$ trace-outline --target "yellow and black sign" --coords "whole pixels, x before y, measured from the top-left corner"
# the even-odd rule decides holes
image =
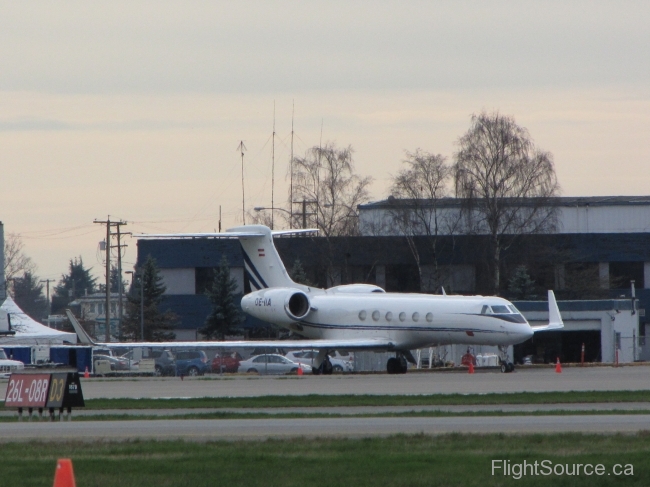
[[[12,374],[9,380],[5,401],[5,407],[30,408],[68,408],[85,406],[78,373],[74,372],[37,373],[21,372]]]

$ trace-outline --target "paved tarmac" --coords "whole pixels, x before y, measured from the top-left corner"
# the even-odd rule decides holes
[[[393,395],[498,393],[566,391],[650,390],[650,367],[640,366],[623,367],[565,367],[561,374],[557,374],[552,368],[536,369],[519,368],[515,373],[505,374],[495,371],[471,374],[459,372],[419,373],[409,373],[402,375],[372,374],[368,375],[299,376],[245,376],[233,375],[220,377],[211,375],[201,378],[124,378],[106,379],[100,378],[82,379],[82,387],[85,398],[154,398],[203,397],[247,397],[273,395],[301,395],[314,394],[335,395],[346,394]],[[0,396],[4,398],[7,382],[3,380],[0,384]]]
[[[574,432],[591,433],[625,433],[630,434],[650,429],[650,415],[593,415],[589,416],[524,416],[417,418],[392,417],[368,418],[260,419],[240,420],[147,420],[119,421],[3,423],[0,442],[37,440],[50,441],[77,440],[94,442],[102,440],[119,441],[135,438],[165,440],[183,439],[190,441],[231,440],[262,440],[268,438],[315,437],[358,437],[387,436],[397,434],[422,434],[436,435],[450,433],[505,433],[509,434]]]
[[[650,414],[456,417],[354,417],[325,418],[204,420],[164,420],[29,422],[3,423],[0,441],[54,440],[77,439],[92,441],[100,439],[118,441],[136,438],[153,439],[184,439],[192,441],[280,438],[301,436],[358,437],[423,433],[427,434],[462,433],[550,433],[554,432],[631,433],[650,429]],[[272,395],[341,394],[391,395],[497,393],[520,392],[614,390],[650,390],[650,367],[605,367],[565,368],[561,375],[550,369],[520,369],[510,375],[494,371],[475,373],[419,373],[391,376],[385,374],[287,377],[210,376],[196,379],[158,378],[81,379],[85,398],[117,398],[246,397]],[[647,413],[650,407],[649,403],[616,403],[610,404],[459,406],[417,406],[369,408],[314,408],[232,409],[237,412],[364,414],[415,411],[517,411],[521,412],[566,410],[626,410]],[[167,410],[163,411],[129,411],[129,414],[176,414],[185,411]],[[4,396],[7,380],[0,382],[0,395]],[[72,414],[98,414],[97,411],[76,411]],[[215,409],[207,409],[194,412],[209,412]]]
[[[583,412],[618,411],[626,411],[650,414],[650,402],[631,402],[627,403],[586,403],[564,404],[513,404],[491,405],[423,405],[401,406],[355,406],[333,407],[290,407],[268,408],[217,408],[167,409],[133,409],[129,410],[117,409],[84,409],[80,408],[73,411],[73,417],[94,416],[123,415],[136,417],[141,416],[180,416],[190,414],[224,413],[281,415],[294,414],[314,414],[347,416],[377,414],[395,414],[416,412],[471,413],[488,413],[492,412],[515,413],[548,412],[565,411],[575,413]],[[0,417],[17,417],[17,412],[14,410],[0,411]],[[36,422],[36,413],[33,418]]]

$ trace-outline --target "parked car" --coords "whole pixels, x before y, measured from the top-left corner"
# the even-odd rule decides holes
[[[240,361],[239,372],[266,374],[281,374],[296,373],[300,366],[305,373],[312,371],[310,365],[302,365],[292,361],[282,355],[276,354],[265,354],[252,357],[245,361]]]
[[[172,376],[176,375],[176,362],[171,350],[151,349],[148,355],[142,355],[142,358],[153,358],[155,362],[155,376]],[[121,357],[127,359],[131,362],[138,362],[134,358],[134,351],[132,350]]]
[[[318,350],[301,350],[299,351],[292,351],[287,353],[286,356],[289,360],[299,363],[311,366],[318,355]],[[332,365],[332,369],[334,373],[352,372],[354,370],[354,366],[351,362],[330,356],[330,361]]]
[[[6,354],[4,350],[0,348],[0,377],[5,378],[10,377],[11,373],[17,370],[24,369],[24,363],[19,361],[9,359]]]
[[[230,373],[237,372],[239,368],[240,363],[244,358],[237,352],[231,352],[229,353],[219,353],[215,354],[211,364],[211,371],[216,373],[223,372]]]
[[[129,371],[130,369],[129,360],[125,358],[121,357],[115,357],[107,355],[99,354],[93,354],[93,364],[96,368],[96,363],[100,360],[104,360],[110,362],[110,371]]]
[[[205,352],[200,350],[180,350],[175,352],[177,375],[186,376],[196,376],[205,374],[209,367],[208,358]]]

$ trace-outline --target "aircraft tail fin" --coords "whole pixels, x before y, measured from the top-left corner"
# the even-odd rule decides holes
[[[534,332],[543,331],[555,330],[562,329],[564,325],[554,294],[552,290],[548,290],[549,316],[549,322],[547,325],[537,326],[532,327]]]
[[[273,240],[273,235],[292,235],[314,233],[318,231],[313,229],[301,229],[277,231],[272,231],[264,225],[248,225],[229,229],[222,233],[195,233],[173,234],[153,234],[135,235],[142,239],[168,238],[238,238],[240,243],[244,259],[244,266],[252,288],[258,290],[273,287],[293,287],[307,290],[306,286],[295,283],[291,279],[275,247]]]
[[[245,270],[252,288],[256,290],[272,287],[304,287],[294,282],[290,277],[276,249],[273,240],[273,235],[304,233],[306,232],[301,230],[282,231],[272,232],[268,227],[261,225],[249,225],[227,229],[227,233],[238,237],[243,254]]]
[[[69,308],[65,310],[65,311],[79,339],[80,343],[87,345],[96,345],[96,344],[83,328]]]

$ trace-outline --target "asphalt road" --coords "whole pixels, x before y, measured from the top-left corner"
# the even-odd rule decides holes
[[[215,376],[209,375],[204,378],[150,378],[82,379],[82,388],[85,399],[101,398],[222,397],[244,397],[274,395],[294,395],[323,394],[327,395],[356,394],[386,395],[499,393],[520,392],[615,390],[650,390],[650,367],[642,366],[624,367],[567,367],[558,375],[552,368],[538,369],[519,368],[515,373],[505,374],[493,371],[472,374],[456,372],[430,373],[408,373],[404,375],[375,374],[371,375],[295,376]],[[0,395],[4,398],[7,382],[3,380],[0,384]]]
[[[260,440],[268,438],[315,437],[363,437],[421,433],[435,435],[450,433],[506,433],[510,434],[570,432],[597,433],[632,433],[650,429],[650,415],[595,415],[591,416],[527,416],[436,418],[406,418],[402,417],[356,418],[276,419],[226,420],[155,420],[73,422],[3,423],[0,442],[37,440],[50,441],[77,440],[94,442],[100,439],[118,441],[136,438],[165,440],[182,439],[192,441],[231,440]]]

